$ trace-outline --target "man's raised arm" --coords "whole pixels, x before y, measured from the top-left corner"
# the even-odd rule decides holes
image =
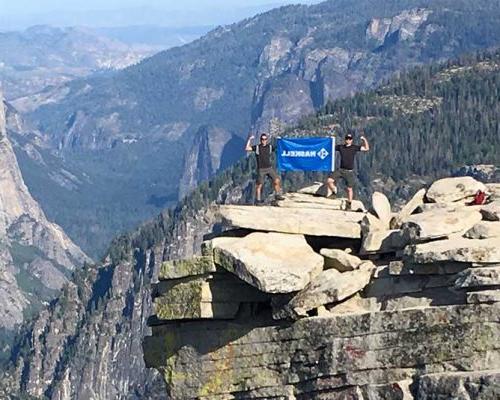
[[[366,152],[370,150],[370,148],[369,144],[367,140],[364,136],[361,136],[360,138],[362,142],[361,151]]]
[[[245,151],[249,152],[253,151],[252,146],[251,144],[254,138],[255,138],[252,134],[248,139],[245,147]]]

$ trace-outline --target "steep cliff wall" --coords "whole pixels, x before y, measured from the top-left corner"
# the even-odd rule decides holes
[[[496,183],[487,186],[471,178],[446,178],[419,192],[396,214],[392,214],[391,205],[381,193],[375,192],[370,214],[359,203],[357,212],[343,212],[344,201],[313,197],[314,188],[288,195],[274,207],[222,206],[219,210],[219,218],[226,230],[202,244],[202,257],[163,263],[153,291],[152,335],[144,340],[144,355],[147,366],[159,370],[166,383],[166,399],[293,399],[416,400],[449,398],[494,400],[500,397],[500,250],[500,206]],[[478,189],[489,193],[488,205],[468,205]]]
[[[26,186],[19,169],[18,163],[6,130],[6,117],[3,99],[0,92],[0,272],[0,312],[3,316],[0,321],[0,328],[12,331],[21,324],[26,316],[30,315],[41,307],[43,301],[49,301],[56,296],[75,268],[90,260],[66,235],[60,227],[48,221],[38,203],[33,199]]]

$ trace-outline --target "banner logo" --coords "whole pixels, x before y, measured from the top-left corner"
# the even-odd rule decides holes
[[[324,148],[323,148],[318,152],[318,156],[323,160],[329,156],[329,155],[328,151]]]
[[[334,167],[335,144],[334,138],[330,137],[328,138],[282,138],[278,139],[278,168],[282,171],[333,171]]]

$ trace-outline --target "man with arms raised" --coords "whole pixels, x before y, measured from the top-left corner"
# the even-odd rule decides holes
[[[280,179],[272,165],[271,159],[272,147],[270,143],[268,143],[268,135],[264,133],[260,135],[260,144],[251,146],[254,136],[250,136],[247,142],[245,149],[248,152],[255,152],[257,161],[257,170],[256,193],[256,204],[262,204],[261,194],[264,181],[266,177],[272,178],[276,200],[282,200],[281,191]]]
[[[370,149],[369,144],[365,137],[361,136],[362,145],[353,145],[353,132],[349,130],[345,137],[345,143],[341,145],[336,145],[335,149],[340,155],[340,168],[332,173],[327,180],[327,185],[331,193],[336,193],[336,181],[343,179],[347,186],[348,197],[347,208],[349,210],[351,209],[353,197],[353,189],[356,180],[354,171],[355,157],[358,151],[366,152]]]

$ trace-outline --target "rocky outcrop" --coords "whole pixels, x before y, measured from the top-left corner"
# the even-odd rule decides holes
[[[179,302],[191,305],[195,311],[187,316],[170,316],[159,309],[151,321],[152,335],[144,339],[143,346],[146,365],[158,370],[166,381],[169,399],[234,399],[238,398],[321,399],[426,399],[467,395],[467,399],[492,399],[500,396],[497,372],[500,368],[499,325],[500,258],[497,238],[468,238],[470,230],[480,224],[500,224],[483,220],[477,206],[467,206],[461,201],[469,195],[460,189],[462,194],[450,200],[461,203],[445,212],[418,209],[426,191],[420,191],[392,222],[396,229],[389,230],[387,214],[377,207],[385,222],[366,212],[344,212],[329,207],[319,208],[313,219],[306,196],[314,196],[314,190],[302,191],[300,196],[288,196],[287,201],[297,203],[286,207],[223,207],[218,211],[224,228],[202,246],[203,256],[164,265],[173,272],[164,271],[154,291],[169,299],[163,305],[175,309],[176,299],[193,299]],[[359,224],[360,236],[347,236],[334,229],[315,231],[294,221],[308,215],[319,224],[321,213],[325,222],[332,216]],[[374,235],[403,238],[366,255],[362,247]],[[421,223],[421,232],[431,230],[431,219],[441,233],[414,235],[414,224]],[[292,274],[301,281],[300,286],[289,285]],[[321,253],[325,263],[310,269]],[[292,216],[281,212],[293,208]]]
[[[414,37],[415,34],[421,25],[425,23],[432,11],[425,9],[413,9],[405,11],[398,15],[391,18],[375,18],[370,21],[366,31],[366,36],[368,40],[374,40],[379,46],[391,40],[395,35],[401,40],[407,40]]]

